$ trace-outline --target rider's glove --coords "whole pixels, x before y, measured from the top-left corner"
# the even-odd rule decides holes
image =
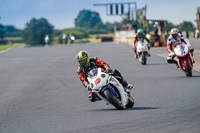
[[[136,52],[136,48],[134,46],[133,51]]]
[[[113,74],[113,70],[109,68],[105,70],[105,73],[109,74]]]
[[[176,54],[173,52],[170,53],[172,57],[173,56]]]
[[[192,56],[193,58],[193,54],[194,50],[190,45],[189,49]]]
[[[88,91],[91,91],[92,90],[90,86],[90,84],[88,84],[87,87]]]
[[[193,48],[190,46],[189,48],[190,52],[194,52],[194,48]]]

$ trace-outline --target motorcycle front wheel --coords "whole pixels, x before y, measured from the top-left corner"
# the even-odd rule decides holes
[[[192,77],[192,69],[188,60],[184,61],[184,63],[186,72],[186,76],[191,77]]]
[[[142,60],[141,64],[144,65],[146,65],[146,57],[145,52],[142,52]]]
[[[116,96],[108,89],[104,91],[104,93],[107,99],[116,109],[121,110],[123,109],[123,106],[119,98],[116,97],[118,96]]]
[[[134,99],[132,98],[130,94],[128,94],[128,105],[127,103],[126,108],[132,108],[134,105]]]

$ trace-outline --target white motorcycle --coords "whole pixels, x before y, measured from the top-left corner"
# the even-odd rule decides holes
[[[115,77],[104,72],[102,72],[101,68],[91,69],[90,71],[87,78],[89,82],[91,89],[91,91],[98,95],[98,97],[105,101],[107,103],[109,103],[113,105],[116,109],[121,110],[126,107],[127,108],[132,108],[134,105],[134,101],[130,94],[129,95],[126,91],[125,93],[123,86],[120,83]]]
[[[147,61],[147,57],[149,56],[148,53],[148,46],[146,42],[145,43],[144,39],[140,39],[137,43],[137,50],[136,55],[137,53],[138,58],[142,65],[146,65]]]
[[[192,73],[193,65],[192,57],[190,53],[190,51],[187,45],[185,44],[178,44],[174,49],[175,54],[177,58],[179,66],[180,66],[183,72],[185,72],[186,76],[191,77],[192,77]]]
[[[70,37],[71,43],[71,44],[74,43],[75,39],[75,37],[73,36]]]

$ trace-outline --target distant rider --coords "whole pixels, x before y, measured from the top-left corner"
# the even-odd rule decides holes
[[[148,50],[150,50],[150,43],[149,39],[147,39],[145,34],[142,29],[138,29],[136,35],[135,33],[133,44],[133,49],[135,53],[137,59],[138,58],[137,51],[137,42],[140,40],[146,40],[148,44]],[[149,57],[150,55],[150,53],[148,52]]]
[[[183,36],[180,32],[179,34],[179,30],[176,28],[172,28],[170,34],[170,35],[167,40],[167,49],[169,53],[169,56],[167,58],[167,62],[171,64],[176,64],[177,68],[179,68],[178,62],[175,60],[174,59],[176,56],[173,50],[173,48],[174,48],[179,44],[185,43],[189,48],[191,54],[193,57],[193,53],[194,49],[191,46],[190,42],[185,38]],[[194,59],[193,62],[194,63],[195,63]]]
[[[87,88],[89,92],[89,97],[88,97],[91,102],[95,102],[96,100],[100,100],[100,98],[93,92],[91,92],[91,89],[89,83],[87,79],[89,71],[95,68],[102,68],[103,71],[109,74],[114,76],[122,85],[125,88],[126,92],[130,92],[130,91],[133,87],[132,85],[126,82],[119,71],[115,69],[111,69],[109,65],[106,63],[97,58],[98,57],[93,58],[89,58],[89,56],[87,52],[85,51],[80,51],[77,55],[77,59],[79,64],[78,68],[77,73],[80,79],[83,83],[84,86],[87,87]]]

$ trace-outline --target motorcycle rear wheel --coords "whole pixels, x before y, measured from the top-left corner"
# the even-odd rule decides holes
[[[120,100],[115,96],[114,95],[111,91],[110,93],[110,89],[109,91],[108,89],[104,91],[104,93],[107,99],[116,109],[121,110],[123,109],[123,106]]]

